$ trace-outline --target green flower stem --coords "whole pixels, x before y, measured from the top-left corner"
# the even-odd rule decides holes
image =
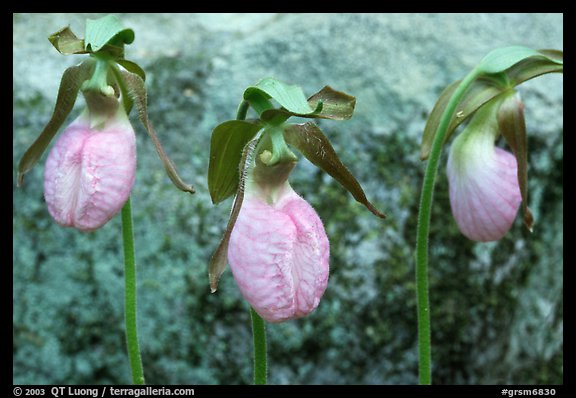
[[[252,325],[254,352],[254,385],[267,385],[267,353],[266,340],[265,321],[250,307],[250,312]],[[250,104],[244,99],[240,104],[237,111],[237,120],[245,120]]]
[[[253,335],[254,353],[254,385],[267,385],[267,354],[266,339],[265,322],[256,312],[253,308],[250,308]]]
[[[471,83],[479,76],[478,70],[474,68],[462,81],[450,99],[440,121],[432,146],[425,172],[421,194],[418,219],[416,250],[416,268],[415,272],[417,296],[418,344],[419,368],[419,382],[423,385],[431,384],[431,344],[430,321],[428,270],[428,246],[431,212],[435,182],[437,175],[439,161],[447,131],[458,104]]]
[[[249,108],[250,105],[248,101],[244,100],[240,103],[240,104],[237,111],[237,115],[236,119],[239,120],[245,120],[246,118],[247,112]]]
[[[125,274],[125,320],[126,336],[129,360],[132,373],[133,384],[140,385],[145,384],[137,331],[137,309],[136,276],[135,249],[134,243],[131,204],[130,198],[129,198],[122,209],[122,231],[124,250]]]

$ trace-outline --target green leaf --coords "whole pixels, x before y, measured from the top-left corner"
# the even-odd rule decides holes
[[[311,107],[316,109],[320,103],[323,106],[320,112],[315,112],[313,117],[336,120],[346,120],[351,118],[355,108],[356,98],[343,92],[332,89],[330,86],[325,86],[323,89],[309,98],[308,102]]]
[[[262,127],[257,121],[231,120],[219,125],[214,129],[211,138],[209,168],[208,173],[208,185],[212,201],[216,205],[235,193],[238,187],[239,179],[239,165],[241,162],[242,152],[247,143],[253,138]]]
[[[532,232],[533,226],[533,217],[528,207],[528,185],[527,180],[528,162],[527,137],[524,114],[524,106],[517,95],[511,95],[503,100],[502,104],[499,109],[497,117],[499,129],[502,134],[512,149],[517,161],[518,169],[518,179],[522,200],[522,205],[524,217],[524,223],[530,232]]]
[[[264,112],[268,110],[273,110],[274,106],[270,100],[270,96],[268,96],[265,92],[258,90],[251,90],[248,94],[244,93],[244,101],[247,101],[252,108],[260,115]]]
[[[244,93],[244,99],[252,103],[253,99],[258,99],[263,96],[266,98],[271,98],[278,102],[287,111],[296,114],[309,114],[314,113],[315,109],[311,108],[300,86],[294,85],[288,85],[272,78],[266,78],[261,80],[254,86],[248,87]]]
[[[77,38],[75,34],[71,31],[69,26],[68,26],[48,36],[48,39],[53,46],[62,54],[66,55],[77,54],[86,54],[84,40]]]
[[[260,119],[270,125],[279,126],[282,124],[292,116],[307,117],[309,115],[302,115],[296,114],[289,112],[284,109],[268,109],[260,113]]]
[[[135,35],[133,30],[128,28],[124,28],[117,17],[113,15],[108,15],[108,16],[94,20],[88,19],[86,24],[85,47],[87,51],[97,52],[107,45],[120,46],[134,42]]]
[[[326,172],[339,182],[342,186],[350,192],[356,200],[367,207],[372,213],[381,218],[385,218],[385,214],[380,212],[368,201],[362,188],[356,179],[340,160],[328,139],[314,123],[309,122],[302,124],[295,124],[287,126],[284,132],[284,136],[287,142],[297,148],[308,160],[321,169]]]
[[[304,114],[300,114],[289,111],[285,109],[268,109],[262,112],[260,116],[262,120],[274,125],[278,125],[286,121],[289,117],[294,116],[306,118],[319,118],[337,120],[346,120],[352,117],[354,110],[356,101],[355,97],[349,95],[345,93],[335,90],[326,85],[322,90],[310,97],[308,100],[310,107],[314,109],[314,113]]]
[[[563,52],[558,50],[551,50],[546,49],[542,50],[539,50],[539,55],[523,60],[506,71],[506,73],[512,85],[518,85],[523,82],[547,73],[563,73]]]
[[[550,49],[542,49],[538,50],[538,52],[549,60],[555,62],[559,64],[563,64],[563,52],[562,50]]]
[[[66,69],[62,77],[54,110],[50,120],[43,130],[40,135],[25,153],[20,162],[18,168],[17,186],[21,186],[24,176],[38,161],[73,108],[82,83],[90,78],[93,72],[94,66],[94,61],[90,59],[79,65]]]
[[[126,71],[120,71],[121,79],[126,86],[129,95],[132,99],[137,108],[140,120],[141,120],[154,144],[169,177],[176,187],[184,192],[195,193],[193,186],[184,182],[179,175],[174,165],[165,152],[148,117],[147,110],[147,96],[144,81],[137,74]]]
[[[478,68],[481,73],[492,74],[500,73],[511,67],[521,61],[527,58],[540,55],[538,51],[522,46],[511,46],[509,47],[499,48],[492,51],[484,57],[478,66]]]
[[[128,71],[132,73],[137,74],[144,82],[146,79],[145,71],[137,64],[131,61],[123,59],[119,59],[115,61]]]
[[[219,280],[227,265],[227,253],[231,234],[241,208],[244,197],[245,178],[252,159],[253,154],[260,137],[258,136],[246,144],[243,148],[239,165],[240,169],[237,193],[233,206],[227,228],[219,245],[211,259],[209,266],[209,280],[212,293],[216,292]]]

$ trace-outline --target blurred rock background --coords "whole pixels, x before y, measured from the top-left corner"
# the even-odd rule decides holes
[[[251,382],[251,335],[248,308],[227,270],[216,295],[209,292],[206,266],[226,226],[231,200],[216,207],[211,204],[206,181],[210,133],[218,123],[233,118],[244,89],[267,75],[302,87],[309,96],[327,84],[358,97],[354,119],[345,122],[319,121],[343,160],[361,182],[370,200],[389,215],[384,222],[374,217],[334,181],[302,158],[292,177],[292,186],[318,210],[331,240],[331,280],[318,310],[305,319],[268,326],[270,382],[281,384],[417,384],[417,360],[413,253],[418,199],[425,164],[418,160],[419,142],[427,116],[444,86],[462,77],[491,49],[515,44],[538,48],[563,48],[563,14],[117,14],[125,26],[135,29],[136,39],[125,55],[146,69],[150,116],[163,144],[186,181],[194,183],[197,195],[183,194],[171,185],[141,124],[131,115],[138,137],[138,174],[132,196],[139,272],[139,325],[146,380],[153,384],[243,384]],[[519,216],[508,236],[496,243],[473,243],[460,235],[450,213],[444,165],[438,178],[432,222],[430,270],[434,382],[452,384],[468,383],[529,384],[563,383],[563,76],[549,75],[521,85],[529,133],[529,203],[537,221],[532,235],[523,229]],[[83,38],[86,18],[99,18],[103,14],[14,14],[13,21],[13,363],[14,384],[130,383],[123,328],[123,272],[119,216],[94,233],[85,234],[58,226],[49,218],[42,191],[44,157],[19,189],[15,189],[17,162],[50,118],[62,72],[83,57],[58,55],[46,36],[67,25]],[[77,116],[85,101],[79,99],[69,121]]]

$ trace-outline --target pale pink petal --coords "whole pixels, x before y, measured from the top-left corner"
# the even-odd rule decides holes
[[[478,241],[493,241],[502,238],[511,227],[521,202],[521,196],[518,183],[516,158],[510,153],[500,148],[494,146],[494,139],[489,135],[480,133],[477,138],[463,132],[461,136],[457,137],[451,148],[447,166],[450,202],[453,214],[461,232],[470,239]]]
[[[313,311],[317,306],[327,286],[329,270],[329,243],[322,222],[313,208],[287,185],[277,202],[270,205],[256,195],[247,194],[232,232],[228,250],[228,260],[235,279],[243,295],[253,308],[268,322],[279,322],[304,316]]]
[[[128,198],[135,179],[136,157],[136,147],[134,130],[125,116],[113,120],[101,130],[90,128],[88,117],[84,115],[74,121],[61,135],[49,153],[45,168],[44,191],[49,212],[59,225],[74,227],[83,231],[89,231],[99,228],[112,218],[122,207]]]

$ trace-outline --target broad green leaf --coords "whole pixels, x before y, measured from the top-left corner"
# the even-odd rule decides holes
[[[385,218],[385,214],[380,212],[368,201],[362,188],[356,179],[340,160],[328,139],[314,123],[309,122],[302,124],[295,124],[289,125],[285,128],[284,135],[287,143],[295,147],[312,163],[330,175],[352,194],[357,201],[364,205],[374,214],[381,218]]]
[[[311,108],[300,86],[294,85],[288,85],[272,78],[266,78],[261,80],[254,86],[248,87],[244,93],[244,99],[252,103],[253,98],[259,99],[264,94],[265,98],[272,98],[288,111],[297,114],[310,114],[314,112],[314,108]]]
[[[137,64],[131,61],[123,59],[119,59],[115,61],[128,71],[136,74],[144,81],[146,80],[146,76],[144,70]]]
[[[527,137],[524,114],[524,106],[517,95],[509,95],[502,103],[498,111],[498,124],[500,131],[512,149],[517,161],[518,169],[518,179],[522,200],[522,205],[524,217],[524,223],[528,230],[532,232],[533,226],[533,217],[528,207],[527,173],[528,169],[528,164]]]
[[[235,120],[230,120],[219,125],[214,129],[211,138],[209,167],[208,174],[208,185],[212,201],[216,205],[235,193],[238,187],[239,179],[239,165],[241,162],[242,152],[247,143],[253,138],[262,127],[261,124],[255,121]]]
[[[67,68],[62,77],[54,110],[50,120],[43,130],[40,135],[25,153],[20,162],[18,168],[17,186],[20,186],[23,182],[24,175],[36,164],[73,108],[82,83],[90,78],[93,72],[94,66],[94,61],[90,59],[79,65]]]
[[[53,46],[62,54],[66,55],[75,54],[86,54],[84,40],[77,38],[75,34],[71,31],[69,26],[68,26],[50,35],[48,39]]]
[[[211,259],[209,266],[209,280],[212,293],[216,292],[219,280],[227,265],[227,253],[231,234],[241,208],[244,197],[245,177],[251,162],[253,153],[259,140],[258,136],[246,144],[243,148],[239,165],[240,170],[239,175],[239,179],[237,192],[227,227],[223,237],[219,245]]]
[[[156,148],[157,152],[161,159],[168,175],[177,188],[185,192],[195,193],[193,186],[184,182],[180,177],[174,165],[165,152],[148,117],[147,110],[147,95],[144,82],[137,74],[126,71],[120,71],[121,79],[126,86],[128,93],[134,102],[138,111],[139,117],[146,129]]]
[[[95,20],[88,19],[86,24],[85,47],[87,51],[96,52],[100,50],[106,45],[121,46],[132,43],[134,41],[135,35],[133,30],[128,28],[124,28],[117,17],[113,15],[109,15]]]
[[[455,113],[452,117],[445,139],[444,144],[457,127],[471,116],[475,111],[488,102],[502,95],[508,95],[515,87],[523,82],[544,74],[563,72],[563,52],[555,50],[538,50],[535,55],[522,59],[499,75],[481,75],[469,88],[460,102]],[[422,160],[426,159],[429,153],[442,116],[450,99],[461,81],[457,81],[448,86],[441,94],[427,121],[422,140],[420,156]]]

